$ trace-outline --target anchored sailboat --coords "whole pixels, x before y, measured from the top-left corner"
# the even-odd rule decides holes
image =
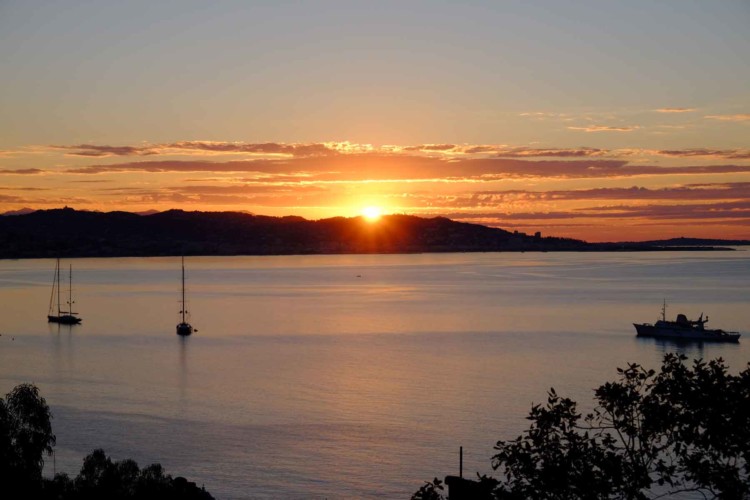
[[[192,334],[194,330],[192,326],[187,322],[188,315],[188,311],[186,310],[185,287],[185,276],[184,255],[182,258],[182,283],[181,306],[180,315],[181,313],[181,321],[176,327],[176,334],[183,336],[188,336]]]
[[[69,281],[67,307],[67,311],[62,310],[61,305],[61,290],[60,267],[60,259],[58,258],[56,262],[55,272],[53,280],[53,284],[48,313],[48,322],[72,325],[81,323],[82,319],[76,316],[76,313],[71,310],[74,303],[72,296],[72,264],[69,268]],[[55,296],[56,298],[56,313],[55,310]]]

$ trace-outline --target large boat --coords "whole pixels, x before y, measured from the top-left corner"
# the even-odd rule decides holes
[[[188,316],[188,312],[186,307],[185,290],[185,276],[184,255],[182,258],[182,283],[181,306],[180,315],[181,313],[181,322],[177,324],[176,329],[176,333],[181,336],[188,336],[192,334],[194,330],[192,326],[187,321]]]
[[[664,302],[662,309],[662,318],[653,324],[648,323],[634,324],[638,337],[648,337],[674,340],[720,342],[738,342],[740,337],[740,333],[731,331],[729,332],[719,329],[709,329],[704,326],[708,321],[708,315],[704,320],[702,312],[698,320],[690,320],[683,314],[677,314],[675,321],[670,321],[666,320],[666,302]]]
[[[56,262],[55,272],[53,280],[53,284],[48,313],[48,322],[62,324],[73,325],[81,323],[82,319],[76,316],[76,313],[71,310],[74,303],[72,296],[72,264],[69,268],[68,298],[67,302],[67,311],[62,310],[61,303],[60,259],[58,258]],[[55,296],[56,298],[56,308],[55,305]]]

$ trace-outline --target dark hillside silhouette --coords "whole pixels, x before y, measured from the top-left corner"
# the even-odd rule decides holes
[[[405,215],[387,215],[372,223],[362,217],[346,218],[340,217],[311,221],[298,217],[272,217],[233,212],[189,212],[174,210],[148,215],[140,215],[124,212],[88,212],[65,208],[39,211],[23,215],[0,217],[0,258],[126,256],[192,255],[244,255],[435,252],[585,250],[592,248],[588,243],[572,239],[532,236],[479,225],[456,222],[443,217],[427,218]]]

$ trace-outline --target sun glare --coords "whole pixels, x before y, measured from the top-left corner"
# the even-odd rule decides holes
[[[380,207],[373,206],[369,206],[362,209],[362,214],[367,220],[371,221],[375,221],[379,219],[382,215],[382,211]]]

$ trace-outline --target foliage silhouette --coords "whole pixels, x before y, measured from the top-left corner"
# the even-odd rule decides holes
[[[686,357],[667,353],[659,373],[634,364],[618,370],[619,381],[605,383],[595,391],[596,409],[585,417],[579,413],[575,402],[550,390],[546,405],[534,405],[528,417],[530,428],[514,440],[497,442],[491,466],[502,475],[489,497],[499,499],[650,499],[670,496],[682,492],[692,492],[704,498],[750,499],[750,365],[738,375],[731,375],[721,358],[707,362],[696,360],[691,367],[685,365]],[[422,498],[440,498],[439,492],[428,483],[420,490]],[[481,483],[492,479],[480,478]]]
[[[0,398],[0,486],[12,490],[23,485],[36,485],[37,489],[41,483],[44,460],[44,454],[51,455],[55,440],[50,423],[51,413],[45,399],[39,395],[38,388],[31,384],[20,384],[7,394],[5,400]]]
[[[75,500],[115,499],[172,500],[212,500],[212,496],[203,489],[181,477],[173,478],[164,472],[160,464],[154,464],[142,469],[131,458],[113,462],[102,449],[97,449],[83,459],[83,465],[78,476],[71,480],[67,475],[57,474],[54,479],[45,483],[45,497],[50,499]]]
[[[181,477],[174,478],[163,471],[161,465],[155,463],[141,470],[135,461],[128,459],[114,462],[99,448],[84,458],[80,473],[73,480],[66,474],[57,474],[51,480],[43,477],[44,456],[52,453],[55,440],[51,425],[52,414],[44,398],[40,396],[38,388],[31,384],[22,384],[15,387],[4,400],[0,398],[0,498],[27,498],[65,500],[123,499],[166,500],[212,500],[212,496],[203,489]]]
[[[412,500],[439,500],[444,497],[439,492],[444,491],[443,483],[440,479],[434,478],[432,482],[427,482],[416,492],[411,497]]]

